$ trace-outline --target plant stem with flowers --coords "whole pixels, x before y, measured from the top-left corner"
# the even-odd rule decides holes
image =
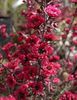
[[[0,96],[1,94],[0,100],[51,100],[77,100],[77,86],[76,88],[77,82],[77,68],[76,70],[77,54],[72,52],[76,50],[77,50],[76,45],[77,47],[77,34],[76,11],[75,11],[77,8],[74,8],[73,5],[77,4],[77,1],[73,0],[71,0],[67,1],[73,6],[65,6],[63,1],[61,0],[23,0],[23,1],[27,6],[27,10],[23,10],[21,14],[25,19],[23,24],[19,26],[19,31],[15,34],[11,33],[10,36],[12,37],[11,41],[10,41],[0,48],[6,54],[5,58],[2,56],[4,55],[0,54],[1,65],[0,70],[0,78],[2,78],[2,81],[0,81]],[[6,28],[5,25],[1,25],[0,28],[0,33],[3,37],[7,38]],[[63,23],[65,23],[65,27],[62,27]],[[70,52],[67,56],[68,49]],[[69,45],[65,43],[68,41]],[[59,33],[58,29],[59,30],[61,31]],[[16,41],[13,40],[16,38]],[[71,54],[73,55],[71,58]],[[5,62],[4,63],[4,59],[5,59]],[[68,35],[71,34],[70,36]]]

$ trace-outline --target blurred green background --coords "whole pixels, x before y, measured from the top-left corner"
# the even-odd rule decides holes
[[[13,24],[14,27],[17,31],[17,26],[22,23],[23,19],[23,18],[20,13],[22,13],[20,12],[24,9],[26,9],[26,4],[23,4],[22,0],[0,0],[0,17],[11,17]]]

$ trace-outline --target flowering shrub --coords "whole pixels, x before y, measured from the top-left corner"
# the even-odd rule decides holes
[[[25,18],[23,25],[19,25],[19,31],[15,34],[11,33],[12,40],[0,48],[3,53],[4,51],[4,55],[0,53],[0,96],[1,94],[0,100],[77,100],[77,46],[77,24],[76,20],[77,10],[76,4],[77,6],[77,0],[69,0],[69,2],[71,6],[67,5],[67,7],[62,0],[23,0],[23,1],[27,6],[27,10],[22,11],[22,13],[21,13]],[[6,29],[5,25],[1,25],[3,26],[0,26],[0,31],[3,36],[6,34]],[[16,41],[13,40],[16,38]]]

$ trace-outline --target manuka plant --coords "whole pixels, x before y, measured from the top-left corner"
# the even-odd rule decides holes
[[[69,0],[67,6],[64,0],[23,0],[23,1],[27,7],[27,9],[22,11],[21,15],[24,16],[24,23],[21,25],[19,25],[19,31],[15,33],[17,34],[11,33],[10,35],[12,39],[12,40],[0,48],[3,53],[4,51],[4,55],[0,54],[0,100],[77,100],[77,46],[77,17],[76,19],[77,13],[77,0]],[[5,25],[1,25],[3,26],[0,26],[0,33],[4,38],[8,37],[6,32],[6,28]],[[12,41],[15,39],[16,37],[16,41]]]

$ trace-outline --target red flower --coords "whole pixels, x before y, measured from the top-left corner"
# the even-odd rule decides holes
[[[11,48],[15,46],[16,45],[11,42],[10,42],[6,44],[5,44],[2,49],[6,52],[7,51],[11,49]]]
[[[28,43],[32,45],[34,45],[40,43],[41,39],[40,41],[40,38],[36,37],[38,36],[34,34],[30,36],[26,39],[26,43]]]
[[[42,43],[36,44],[33,46],[32,45],[30,51],[32,52],[28,54],[28,57],[30,57],[32,58],[32,61],[34,57],[34,59],[43,58],[43,56],[46,56],[52,54],[54,49],[53,48],[53,47],[49,45],[49,44],[45,42],[40,42]],[[31,56],[32,56],[33,57],[31,57]]]
[[[38,73],[38,68],[35,66],[25,66],[23,69],[23,71],[25,75],[24,76],[26,80],[32,79],[36,78],[35,77]]]
[[[32,89],[32,92],[35,94],[39,94],[43,92],[43,86],[42,82],[31,82],[33,83],[29,83],[29,85]]]
[[[28,16],[28,25],[27,23],[28,28],[35,28],[39,27],[43,22],[44,24],[45,19],[44,21],[44,18],[36,14],[31,14],[33,15]]]
[[[17,40],[19,41],[17,42],[22,42],[23,41],[23,37],[21,36],[19,36]]]
[[[53,81],[53,83],[57,84],[60,83],[60,79],[58,78],[54,78]]]
[[[15,69],[14,74],[15,78],[17,82],[18,85],[18,81],[23,81],[24,79],[24,73],[21,68],[17,68],[19,69]]]
[[[11,57],[12,60],[10,52],[13,50],[11,49],[17,45],[11,42],[9,42],[3,46],[2,49],[5,53],[6,56],[9,61]]]
[[[44,38],[49,41],[54,41],[59,40],[59,37],[52,33],[50,34],[44,34]]]
[[[4,63],[4,66],[11,69],[15,69],[19,67],[19,64],[20,60],[18,59],[14,59],[16,60],[11,60],[11,61],[6,63],[5,65]]]
[[[6,81],[8,85],[10,88],[14,88],[15,84],[16,86],[16,81],[14,77],[12,75],[10,76],[11,75],[8,76]]]
[[[22,84],[15,92],[14,94],[16,98],[16,100],[27,100],[26,97],[28,95],[27,88],[28,88],[26,84]]]
[[[43,57],[45,55],[51,55],[52,54],[54,49],[53,48],[53,47],[48,44],[44,42],[43,41],[40,45],[39,43],[37,50],[34,52],[37,52],[36,56],[38,53],[39,57]]]
[[[67,24],[70,24],[71,22],[71,18],[66,18],[65,20]]]

